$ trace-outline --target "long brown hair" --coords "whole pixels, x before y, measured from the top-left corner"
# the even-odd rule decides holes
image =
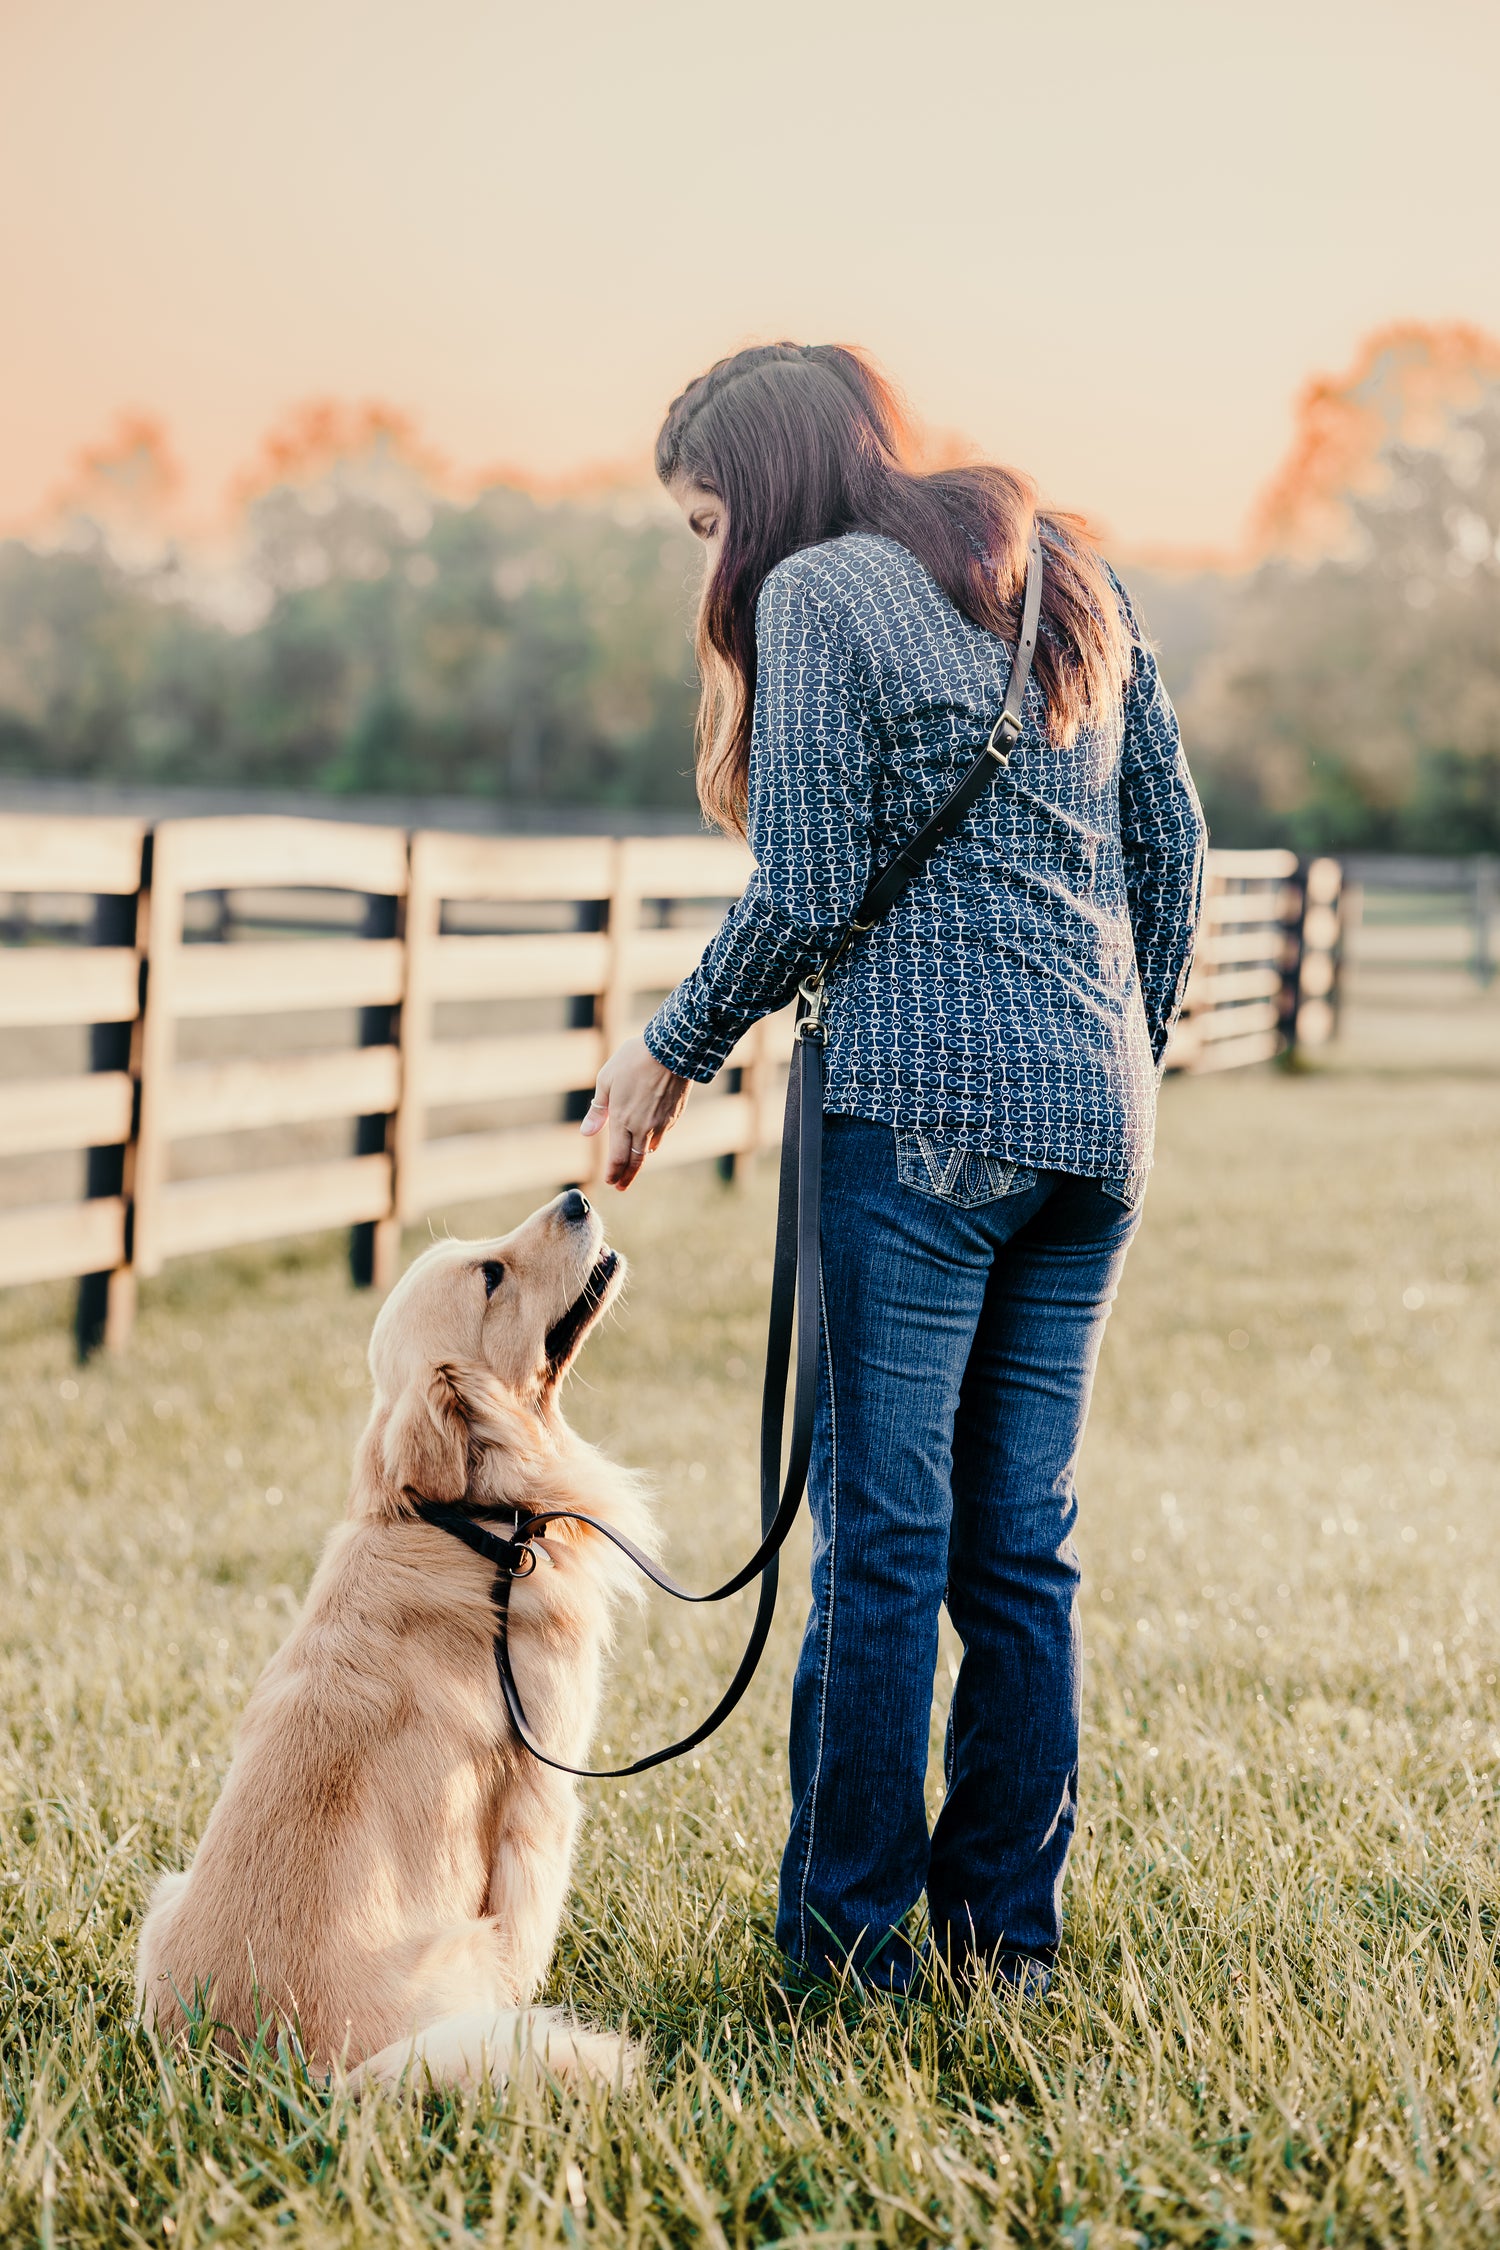
[[[759,592],[771,569],[793,552],[857,530],[885,534],[924,563],[951,602],[977,626],[1013,642],[1018,630],[1026,551],[1033,523],[1040,526],[1046,570],[1035,674],[1046,698],[1048,739],[1063,747],[1117,711],[1130,670],[1132,635],[1083,519],[1039,510],[1032,480],[1007,467],[971,466],[920,474],[912,465],[908,426],[894,391],[862,354],[847,346],[780,343],[744,350],[717,363],[673,401],[656,442],[656,470],[664,484],[683,476],[719,496],[728,512],[727,534],[717,567],[704,587],[696,634],[703,689],[698,722],[697,788],[704,814],[722,826],[744,835],[756,666],[755,613]]]

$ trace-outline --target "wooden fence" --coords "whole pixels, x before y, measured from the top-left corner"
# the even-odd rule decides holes
[[[75,1033],[71,1071],[47,1064],[0,1078],[0,1158],[74,1159],[73,1189],[0,1210],[0,1285],[77,1276],[79,1347],[124,1342],[138,1279],[175,1257],[280,1236],[348,1226],[355,1279],[384,1285],[395,1273],[401,1227],[427,1214],[516,1191],[590,1182],[604,1151],[576,1131],[601,1061],[689,968],[752,864],[742,847],[712,838],[491,838],[279,817],[136,822],[15,816],[0,819],[0,893],[11,894],[15,942],[0,949],[0,1028]],[[1332,1035],[1338,971],[1338,864],[1255,852],[1211,855],[1202,940],[1168,1067],[1198,1071],[1244,1064]],[[791,1040],[789,1011],[752,1030],[712,1088],[699,1090],[656,1161],[738,1160],[776,1137]]]
[[[0,1283],[79,1277],[78,1322],[80,1345],[124,1342],[133,1310],[129,1215],[141,1063],[140,1028],[145,933],[143,870],[150,843],[142,824],[125,819],[53,820],[9,818],[0,823],[0,890],[21,897],[59,893],[77,900],[86,917],[77,931],[84,944],[7,948],[0,956],[0,1030],[13,1034],[36,1027],[82,1030],[87,1038],[84,1070],[0,1082],[0,1157],[41,1152],[82,1153],[78,1195],[66,1204],[36,1204],[0,1211]]]
[[[1184,1007],[1168,1049],[1167,1067],[1201,1073],[1263,1062],[1283,1053],[1318,1049],[1335,1036],[1344,933],[1342,868],[1330,857],[1301,862],[1290,850],[1210,851],[1200,926]]]
[[[1358,899],[1360,967],[1378,972],[1464,973],[1480,986],[1491,984],[1497,972],[1497,925],[1500,920],[1500,857],[1484,854],[1463,858],[1402,855],[1354,855],[1346,863],[1346,880]]]

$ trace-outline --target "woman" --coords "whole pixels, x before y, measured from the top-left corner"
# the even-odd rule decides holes
[[[1061,1880],[1075,1818],[1079,1692],[1074,1472],[1100,1343],[1150,1166],[1157,1074],[1186,977],[1200,894],[1203,825],[1172,710],[1124,596],[1078,518],[1039,512],[1028,480],[993,466],[914,474],[893,394],[857,352],[776,344],[723,360],[673,403],[657,443],[657,470],[708,553],[697,640],[703,679],[697,786],[706,815],[750,840],[758,871],[692,973],[602,1069],[585,1131],[609,1130],[607,1178],[624,1189],[680,1112],[690,1081],[711,1079],[745,1030],[826,959],[869,879],[929,818],[983,743],[1004,699],[1033,524],[1045,558],[1042,620],[1022,732],[1009,765],[886,918],[847,952],[829,988],[821,1278],[823,1349],[811,1480],[813,1599],[796,1675],[791,1726],[792,1826],[781,1869],[777,1940],[804,1970],[904,1991],[922,1964],[907,1916],[925,1888],[932,1945],[960,1976],[979,1964],[1027,1989],[1044,1988],[1060,1936]],[[929,1837],[924,1792],[940,1606],[945,1602],[964,1647],[947,1729],[945,1803]]]

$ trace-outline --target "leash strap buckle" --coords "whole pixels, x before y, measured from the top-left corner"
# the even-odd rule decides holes
[[[462,1508],[438,1502],[419,1501],[416,1512],[422,1520],[456,1538],[489,1563],[500,1576],[509,1579],[526,1578],[536,1570],[538,1558],[531,1541],[541,1535],[532,1530],[531,1519],[524,1516],[517,1519],[510,1538],[498,1536]]]

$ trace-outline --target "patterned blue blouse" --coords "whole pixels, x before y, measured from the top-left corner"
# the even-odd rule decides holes
[[[1172,709],[1149,650],[1138,646],[1120,723],[1060,751],[1045,740],[1042,692],[1033,678],[1012,760],[881,924],[851,947],[829,988],[826,1107],[1024,1167],[1101,1179],[1132,1200],[1151,1161],[1158,1067],[1185,985],[1200,900],[1204,826]],[[972,760],[1003,701],[1011,650],[957,611],[919,560],[891,538],[857,532],[793,554],[768,575],[759,598],[748,834],[758,869],[700,960],[646,1027],[649,1050],[679,1076],[709,1080],[751,1023],[790,999],[800,978],[825,959],[873,872],[924,824]]]

